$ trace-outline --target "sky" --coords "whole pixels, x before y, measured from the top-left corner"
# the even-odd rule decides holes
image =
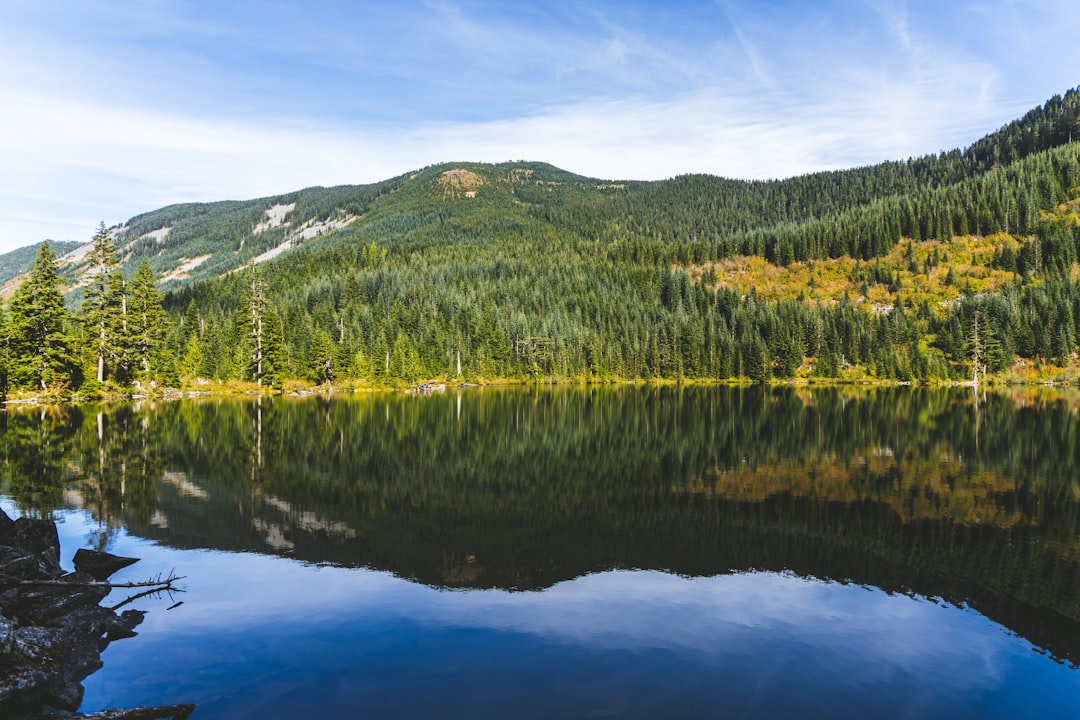
[[[139,213],[179,202],[258,198],[311,186],[372,183],[439,162],[532,160],[601,179],[662,179],[690,172],[741,178],[777,178],[923,155],[968,145],[1049,98],[1080,85],[1080,4],[1073,0],[931,0],[663,0],[558,1],[470,0],[0,0],[0,253],[47,239],[89,241],[99,222],[114,226]]]

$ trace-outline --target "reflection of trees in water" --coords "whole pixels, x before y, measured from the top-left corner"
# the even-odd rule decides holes
[[[4,490],[16,503],[24,514],[52,519],[53,510],[62,506],[65,483],[71,479],[68,463],[75,446],[76,429],[81,421],[81,414],[77,408],[65,407],[49,407],[12,410],[0,414],[4,460],[6,468]]]
[[[976,412],[969,391],[902,389],[706,389],[586,387],[554,390],[483,390],[419,398],[396,396],[187,402],[76,411],[50,419],[16,413],[7,418],[5,441],[11,487],[16,488],[16,468],[38,457],[34,486],[56,488],[52,493],[12,493],[17,502],[46,510],[65,486],[77,492],[95,516],[179,546],[250,549],[348,565],[369,565],[437,585],[529,589],[611,567],[648,567],[696,575],[755,569],[785,570],[968,602],[1064,657],[1080,658],[1080,467],[1078,413],[1068,396],[987,395]]]
[[[869,501],[887,504],[904,520],[928,519],[1001,526],[1036,524],[1065,543],[1075,538],[1077,495],[1076,415],[1065,406],[1018,407],[1007,398],[992,396],[982,412],[978,440],[968,394],[942,391],[879,390],[870,392],[761,390],[588,390],[547,393],[491,392],[468,393],[460,410],[455,395],[417,400],[391,397],[351,400],[186,405],[164,418],[172,456],[183,470],[202,481],[273,496],[302,510],[334,515],[377,512],[391,506],[462,511],[556,512],[563,507],[604,509],[612,498],[656,497],[698,492],[731,500],[759,501],[782,492],[849,503]],[[210,426],[216,442],[197,442],[188,428]]]
[[[24,513],[48,515],[55,509],[73,504],[86,508],[100,521],[95,546],[107,547],[115,525],[125,522],[148,522],[155,511],[163,469],[162,456],[163,445],[154,411],[137,411],[128,404],[108,407],[80,406],[31,412],[26,410],[10,411],[3,416],[3,447],[9,493]]]
[[[995,526],[1036,525],[1062,542],[1060,552],[1074,552],[1080,487],[1077,415],[1065,402],[1017,403],[1008,397],[990,394],[977,419],[968,393],[937,390],[629,389],[589,388],[549,392],[489,391],[417,399],[383,395],[359,400],[322,397],[306,401],[197,402],[7,413],[3,428],[11,495],[28,509],[48,511],[70,485],[101,518],[144,525],[152,519],[163,479],[181,495],[194,495],[193,485],[226,487],[250,497],[272,496],[301,511],[338,515],[378,512],[393,505],[462,511],[492,509],[556,512],[563,507],[604,509],[614,497],[655,499],[690,493],[731,501],[758,502],[782,494],[888,505],[903,521],[938,520]]]

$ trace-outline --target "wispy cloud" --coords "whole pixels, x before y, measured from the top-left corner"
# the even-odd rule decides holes
[[[1076,3],[985,0],[966,7],[913,0],[882,5],[861,0],[835,0],[819,4],[776,2],[667,3],[598,1],[584,6],[437,0],[374,6],[321,0],[311,3],[150,2],[124,5],[88,0],[73,7],[14,0],[0,10],[0,85],[8,111],[0,116],[0,249],[51,238],[86,239],[100,219],[110,224],[169,202],[265,196],[309,185],[374,181],[442,160],[539,159],[596,177],[649,179],[696,171],[746,178],[778,177],[918,155],[969,143],[1054,93],[1077,84],[1080,53],[1070,31],[1080,20]]]
[[[592,101],[552,107],[533,115],[480,123],[434,121],[404,130],[374,126],[352,129],[335,126],[247,123],[161,114],[142,110],[24,95],[10,98],[20,110],[0,121],[0,148],[7,171],[0,179],[0,212],[7,220],[6,233],[31,232],[34,226],[53,228],[47,236],[60,239],[86,239],[100,219],[112,224],[141,211],[178,201],[248,198],[281,193],[304,186],[372,182],[438,161],[469,160],[494,162],[515,159],[544,160],[579,173],[605,178],[656,179],[694,171],[746,178],[771,178],[905,157],[960,144],[1022,109],[1006,105],[983,107],[977,117],[968,112],[969,89],[952,87],[950,77],[916,86],[887,84],[866,76],[857,90],[857,105],[837,94],[817,104],[778,108],[768,99],[732,96],[708,88],[660,102],[641,97]],[[19,245],[37,237],[10,238]]]

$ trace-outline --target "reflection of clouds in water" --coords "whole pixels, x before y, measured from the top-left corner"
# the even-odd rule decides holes
[[[512,594],[489,590],[470,598],[460,593],[437,593],[434,599],[415,609],[414,618],[435,624],[495,629],[541,635],[556,641],[605,649],[655,648],[706,655],[759,654],[813,648],[815,653],[825,651],[848,670],[868,678],[898,671],[925,673],[961,662],[973,670],[969,681],[979,685],[995,681],[1004,633],[978,614],[874,589],[768,573],[757,573],[706,578],[684,578],[657,572],[619,571],[597,574],[562,583],[543,593]]]
[[[973,699],[998,697],[1006,687],[1017,702],[1044,708],[1073,708],[1076,676],[1063,669],[1065,676],[978,613],[870,588],[765,572],[692,579],[653,571],[607,571],[560,583],[542,592],[436,590],[381,572],[316,566],[258,554],[176,550],[118,532],[111,550],[143,559],[115,579],[139,579],[172,568],[186,577],[183,607],[167,612],[171,599],[139,601],[138,607],[149,611],[136,639],[109,647],[105,674],[90,679],[89,697],[111,702],[137,678],[158,698],[178,675],[187,678],[184,692],[202,696],[218,694],[222,687],[275,687],[285,676],[309,683],[320,697],[341,672],[355,683],[351,668],[363,667],[395,688],[444,680],[468,695],[473,682],[514,683],[530,672],[554,682],[564,667],[575,667],[591,704],[596,682],[644,701],[662,688],[695,697],[723,697],[736,708],[782,712],[789,702],[854,703],[848,715],[874,714],[879,702],[897,703],[893,717],[922,716],[935,709],[969,707]],[[68,558],[95,524],[82,513],[65,513],[60,529]],[[1011,717],[1014,706],[995,708],[996,717]]]
[[[659,650],[692,655],[705,662],[747,657],[781,672],[802,671],[796,665],[809,657],[823,666],[811,670],[844,674],[865,683],[881,682],[896,674],[934,675],[939,668],[955,687],[982,687],[1000,681],[1002,657],[1011,653],[1005,632],[976,613],[874,589],[766,572],[690,579],[653,571],[609,571],[562,582],[542,592],[436,590],[381,572],[315,566],[268,556],[206,551],[184,553],[123,535],[114,550],[143,558],[141,573],[186,564],[177,572],[187,575],[184,613],[149,612],[141,633],[232,633],[277,623],[296,629],[348,625],[352,634],[359,628],[415,624],[433,629],[489,630],[535,636],[549,642],[599,651]],[[971,669],[968,673],[945,672],[958,664]],[[73,515],[66,520],[77,525],[87,522]]]

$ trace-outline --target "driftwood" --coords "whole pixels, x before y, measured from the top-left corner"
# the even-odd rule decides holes
[[[18,585],[50,586],[61,587],[84,587],[118,589],[156,587],[158,591],[172,590],[179,592],[182,591],[170,586],[175,582],[183,579],[187,576],[175,576],[171,575],[165,579],[154,579],[138,582],[111,583],[106,581],[65,581],[61,579],[31,579],[18,581]]]
[[[186,578],[171,573],[168,577],[151,579],[146,581],[134,582],[111,583],[106,581],[65,581],[61,579],[36,579],[20,580],[14,584],[22,586],[39,586],[73,588],[79,587],[84,588],[125,589],[148,588],[142,592],[137,593],[108,608],[115,611],[141,598],[155,595],[159,593],[168,593],[171,598],[173,592],[185,592],[173,584]]]
[[[130,596],[124,600],[110,607],[110,610],[115,611],[141,598],[155,595],[162,592],[169,593],[170,599],[174,599],[171,594],[174,592],[185,592],[181,589],[175,588],[170,585],[165,586],[157,586]],[[166,610],[170,610],[182,604],[182,601],[175,603]],[[174,579],[175,580],[182,579],[182,576]]]

